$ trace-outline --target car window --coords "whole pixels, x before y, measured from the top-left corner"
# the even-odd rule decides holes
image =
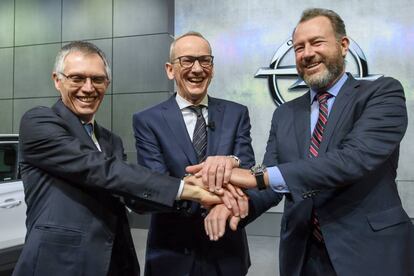
[[[9,181],[18,179],[17,153],[17,144],[0,144],[0,181]]]

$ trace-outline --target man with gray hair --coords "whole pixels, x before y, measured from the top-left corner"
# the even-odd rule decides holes
[[[151,172],[144,167],[127,164],[121,139],[97,123],[94,118],[110,82],[110,68],[103,52],[94,45],[87,42],[72,42],[63,47],[57,56],[54,71],[52,75],[56,89],[60,92],[61,97],[53,107],[36,107],[25,113],[21,120],[20,131],[20,165],[27,206],[27,232],[25,245],[13,274],[21,276],[38,275],[51,275],[70,276],[79,275],[102,276],[106,275],[121,276],[139,276],[139,267],[122,198],[133,200],[159,210],[169,210],[177,199],[197,200],[207,205],[220,202],[219,198],[192,184],[197,184],[195,177],[187,177],[183,180]]]

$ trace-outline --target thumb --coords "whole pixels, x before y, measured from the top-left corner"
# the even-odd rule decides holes
[[[229,224],[230,228],[234,231],[236,231],[239,223],[241,219],[240,218],[239,216],[235,217],[237,216],[232,216],[230,219]]]
[[[195,174],[200,171],[203,167],[203,163],[200,163],[200,164],[189,166],[186,167],[186,172],[191,174]]]

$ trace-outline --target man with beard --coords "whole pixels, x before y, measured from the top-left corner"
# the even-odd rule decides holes
[[[264,161],[268,171],[254,169],[252,175],[249,171],[236,168],[232,170],[230,183],[246,188],[269,185],[275,192],[273,197],[250,197],[250,215],[243,223],[249,222],[279,201],[281,193],[286,196],[280,236],[280,274],[286,276],[313,275],[414,275],[414,230],[410,219],[402,207],[395,180],[399,153],[399,146],[407,127],[407,115],[403,88],[397,80],[387,77],[382,77],[374,81],[356,80],[349,73],[345,73],[345,59],[349,45],[344,23],[338,14],[330,10],[320,9],[309,9],[304,12],[293,33],[293,46],[295,53],[297,71],[310,88],[306,94],[279,107],[274,113]],[[206,228],[210,236],[217,235],[218,217],[207,217]],[[191,172],[196,173],[202,165],[187,168]],[[222,183],[215,183],[218,189]]]

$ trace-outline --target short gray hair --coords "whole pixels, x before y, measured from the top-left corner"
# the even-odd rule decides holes
[[[111,80],[111,70],[109,64],[103,51],[98,48],[97,46],[92,43],[84,41],[74,41],[62,47],[58,53],[55,60],[54,69],[53,69],[55,73],[63,73],[65,68],[64,67],[64,61],[68,54],[75,52],[80,52],[84,54],[98,54],[101,58],[104,63],[105,67],[105,71],[108,79]]]
[[[176,38],[175,38],[170,47],[170,54],[169,56],[170,62],[173,62],[174,58],[174,49],[177,42],[179,40],[185,37],[190,36],[195,36],[201,38],[206,41],[209,47],[210,53],[210,54],[212,53],[211,46],[209,42],[201,33],[194,31],[190,31],[180,36]]]
[[[336,39],[339,41],[342,37],[347,36],[344,22],[340,16],[335,12],[333,10],[318,8],[312,8],[304,10],[298,23],[299,24],[319,16],[323,16],[329,19],[333,28],[335,35]],[[294,29],[292,36],[292,38],[295,31]]]

